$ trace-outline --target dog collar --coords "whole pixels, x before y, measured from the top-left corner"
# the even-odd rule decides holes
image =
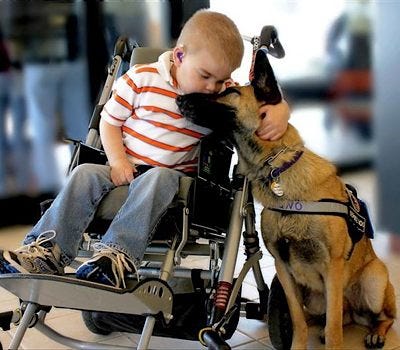
[[[267,178],[268,181],[270,182],[275,180],[278,179],[281,174],[282,173],[288,169],[293,165],[299,160],[303,153],[303,150],[299,150],[301,151],[296,151],[292,159],[283,163],[282,166],[276,168],[272,168]],[[271,164],[272,160],[276,159],[279,155],[279,154],[284,152],[286,151],[288,147],[286,147],[272,157],[269,157],[265,162],[271,166]]]
[[[283,188],[279,182],[279,177],[282,173],[288,169],[299,160],[303,153],[303,150],[296,151],[292,159],[283,163],[280,167],[272,167],[272,161],[279,157],[279,155],[285,152],[289,147],[285,146],[287,147],[283,148],[278,152],[272,156],[268,156],[264,162],[264,166],[268,166],[271,170],[266,178],[264,177],[265,181],[269,184],[269,187],[273,194],[281,198],[284,194]]]

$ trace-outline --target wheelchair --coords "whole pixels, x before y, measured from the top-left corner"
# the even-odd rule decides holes
[[[164,336],[199,341],[209,349],[230,349],[227,342],[236,330],[240,315],[245,314],[249,318],[267,321],[273,345],[278,349],[290,348],[291,338],[291,324],[285,297],[276,276],[273,281],[270,289],[265,282],[260,267],[261,253],[258,234],[255,228],[255,210],[249,180],[240,173],[240,162],[231,167],[234,151],[231,145],[225,141],[215,139],[212,135],[201,140],[198,170],[194,177],[185,176],[180,179],[179,191],[157,228],[156,232],[145,253],[145,257],[136,275],[132,275],[125,290],[76,279],[73,273],[61,276],[26,274],[0,275],[0,285],[18,297],[22,303],[19,309],[0,314],[0,327],[7,331],[12,323],[19,324],[10,345],[10,349],[18,349],[28,327],[34,327],[52,339],[68,347],[82,349],[115,349],[116,346],[82,341],[64,336],[46,324],[46,316],[53,307],[81,310],[83,319],[89,330],[98,334],[108,334],[115,330],[141,334],[137,349],[147,349],[152,335]],[[131,46],[127,38],[121,37],[117,41],[105,84],[97,106],[94,110],[85,142],[76,142],[69,170],[80,164],[89,162],[105,164],[106,158],[101,148],[99,133],[100,112],[111,93],[112,86],[124,63],[130,60],[130,65],[154,61],[163,50]],[[90,256],[92,246],[105,231],[127,195],[127,186],[121,186],[114,189],[103,199],[81,245],[80,256]],[[250,38],[255,51],[261,45],[282,50],[274,27],[265,26],[260,37]],[[252,270],[259,295],[259,302],[252,302],[241,297],[241,288],[244,278]],[[244,246],[246,261],[236,277],[235,268],[241,240]],[[194,257],[205,257],[207,267],[197,268],[185,267],[186,261]],[[42,207],[44,211],[49,202],[45,202]]]

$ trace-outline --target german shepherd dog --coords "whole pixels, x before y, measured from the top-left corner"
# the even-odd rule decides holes
[[[198,124],[208,127],[231,141],[237,150],[243,174],[249,178],[255,198],[263,205],[261,220],[262,235],[267,248],[274,258],[277,275],[285,293],[293,326],[292,349],[307,349],[308,328],[307,323],[309,316],[325,317],[324,339],[327,348],[341,349],[343,344],[343,324],[352,321],[371,327],[365,338],[365,347],[370,348],[383,347],[387,333],[396,316],[395,291],[389,280],[386,265],[376,256],[366,231],[367,221],[357,212],[363,202],[358,200],[354,189],[348,189],[338,176],[332,164],[306,148],[296,129],[290,123],[282,138],[276,141],[264,141],[255,134],[261,122],[259,111],[260,106],[267,103],[277,104],[283,98],[265,52],[261,49],[257,52],[254,67],[254,78],[250,85],[230,88],[217,96],[191,94],[179,97],[177,102],[184,116]]]

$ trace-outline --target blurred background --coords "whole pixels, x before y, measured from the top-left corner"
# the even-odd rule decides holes
[[[123,34],[142,46],[169,47],[173,45],[184,22],[197,9],[207,7],[226,14],[234,20],[242,34],[251,37],[259,34],[263,25],[274,25],[278,30],[280,39],[286,51],[285,59],[270,59],[292,111],[291,122],[299,129],[308,147],[335,163],[341,173],[368,170],[376,184],[377,223],[382,230],[400,233],[400,222],[397,201],[400,196],[400,122],[397,115],[400,86],[399,79],[400,39],[395,31],[400,17],[400,1],[338,0],[323,1],[313,0],[209,0],[63,1],[38,1],[0,1],[0,227],[35,223],[39,216],[39,202],[55,195],[63,184],[72,149],[65,139],[84,140],[89,120],[106,77],[116,38]],[[250,64],[251,46],[248,42],[242,67],[234,73],[234,78],[241,83],[246,83]]]

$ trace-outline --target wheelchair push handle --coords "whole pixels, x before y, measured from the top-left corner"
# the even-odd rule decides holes
[[[261,33],[259,39],[259,47],[261,48],[262,47],[266,49],[269,54],[276,58],[282,58],[285,56],[285,52],[283,47],[279,40],[278,35],[277,29],[273,26],[264,26],[261,31]]]
[[[249,81],[252,81],[254,77],[254,69],[255,59],[257,51],[261,49],[272,56],[276,58],[282,58],[286,55],[282,45],[279,40],[278,35],[277,29],[273,26],[268,25],[263,27],[261,31],[260,36],[249,37],[243,36],[243,38],[251,43],[253,47],[252,56],[252,61],[249,74]]]
[[[113,58],[108,68],[108,75],[98,102],[94,109],[89,125],[89,129],[85,143],[92,147],[101,148],[101,143],[99,135],[99,126],[101,117],[100,114],[105,104],[108,100],[110,96],[113,84],[119,73],[122,62],[129,62],[133,49],[139,45],[135,42],[131,42],[126,36],[119,36],[114,46]]]
[[[259,36],[255,36],[251,37],[244,35],[241,37],[245,40],[251,43],[253,47],[253,51],[257,51],[260,48],[266,49],[269,54],[276,58],[282,58],[286,55],[283,47],[280,41],[279,41],[277,29],[273,26],[268,25],[263,27]]]

